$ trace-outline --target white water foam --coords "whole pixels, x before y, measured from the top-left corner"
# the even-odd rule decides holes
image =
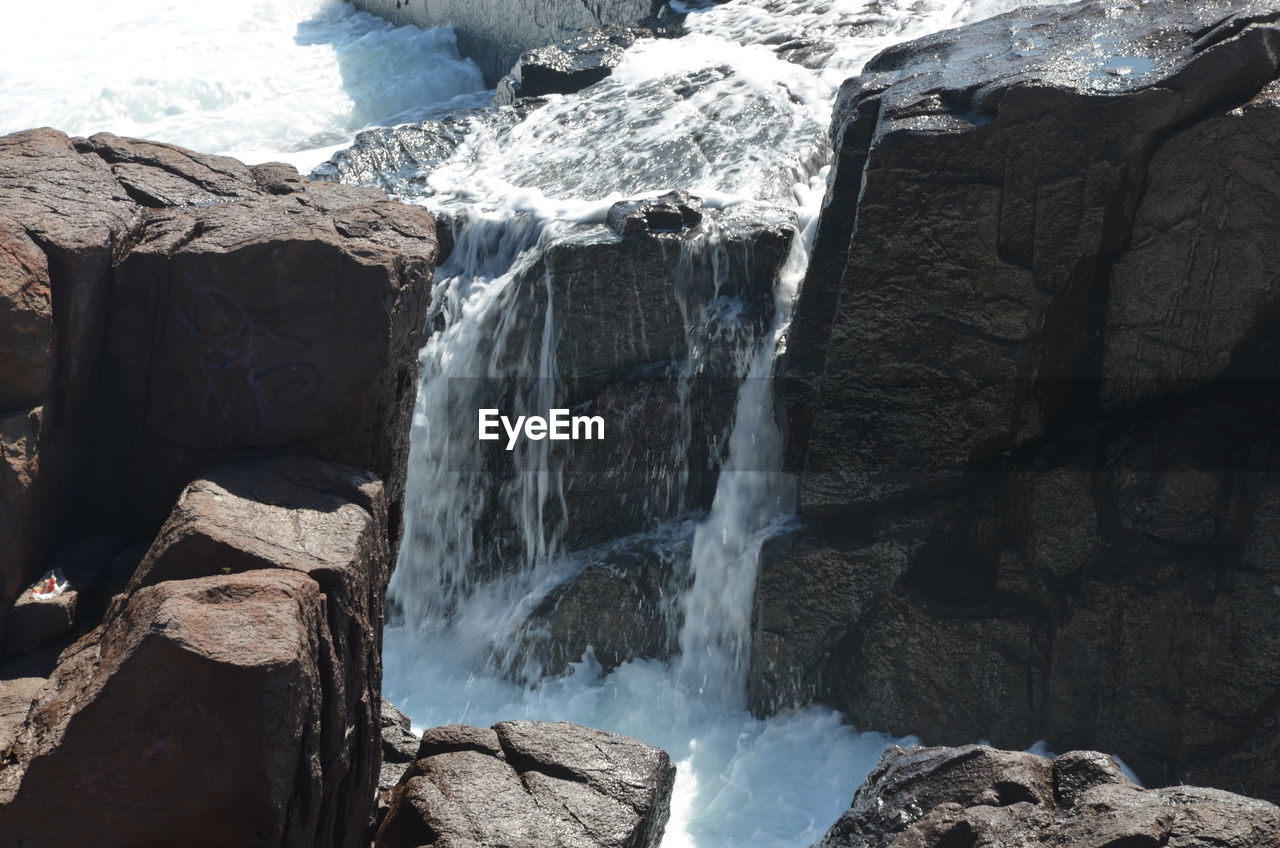
[[[222,0],[218,3],[135,0],[125,3],[69,0],[54,4],[8,3],[0,38],[0,134],[47,125],[77,136],[103,131],[176,143],[201,152],[233,155],[251,163],[283,159],[308,170],[348,143],[360,128],[421,119],[429,108],[485,88],[476,64],[458,57],[453,31],[395,27],[340,0]]]
[[[773,417],[771,378],[820,202],[829,150],[826,132],[837,87],[875,53],[892,43],[1009,9],[1014,3],[950,0],[866,3],[853,0],[736,0],[690,14],[688,36],[642,42],[632,48],[610,78],[576,95],[555,96],[516,124],[474,119],[461,145],[446,161],[402,186],[405,197],[453,218],[459,247],[438,276],[436,297],[446,325],[423,352],[424,380],[412,455],[405,542],[391,592],[395,615],[386,632],[385,693],[423,727],[456,721],[483,725],[510,718],[568,720],[641,738],[668,750],[679,768],[665,848],[797,848],[815,843],[844,809],[890,739],[882,734],[857,733],[830,710],[816,706],[759,720],[747,712],[745,690],[758,553],[762,542],[791,516],[793,482],[779,472],[782,442]],[[506,494],[507,516],[525,554],[490,576],[476,546],[487,530],[483,482],[463,474],[469,447],[447,441],[451,420],[469,408],[448,397],[448,376],[513,379],[509,357],[499,354],[514,323],[515,282],[546,245],[600,222],[612,202],[669,190],[688,189],[719,209],[761,203],[788,210],[804,232],[777,283],[773,324],[756,345],[740,351],[742,383],[729,450],[711,512],[655,531],[688,541],[690,586],[672,601],[683,615],[677,655],[669,662],[634,660],[605,674],[590,652],[565,676],[539,680],[538,668],[520,668],[525,621],[549,591],[582,569],[588,560],[560,550],[558,528],[546,526],[545,514],[564,494],[559,467],[535,461]],[[832,37],[837,49],[815,70],[779,59],[774,45],[802,35]],[[557,372],[549,336],[551,305],[544,331],[524,339],[522,373],[547,378]],[[697,249],[718,250],[713,238]]]
[[[568,675],[521,686],[494,669],[511,667],[513,645],[534,605],[584,563],[561,553],[540,512],[556,495],[556,469],[529,471],[514,496],[523,558],[514,574],[485,582],[474,575],[477,512],[459,494],[457,471],[467,457],[436,465],[424,460],[450,452],[439,428],[453,415],[445,378],[427,382],[419,399],[406,544],[391,596],[401,618],[386,632],[386,691],[421,727],[460,721],[479,724],[524,717],[573,721],[635,736],[666,748],[680,767],[666,848],[796,848],[814,843],[837,817],[890,739],[857,732],[821,706],[757,720],[743,708],[749,618],[759,544],[790,512],[788,481],[776,470],[780,446],[767,391],[777,342],[785,328],[807,238],[801,241],[778,285],[774,321],[756,347],[743,350],[744,382],[728,459],[710,515],[656,529],[689,546],[693,588],[677,599],[684,615],[679,654],[672,662],[632,661],[605,675],[589,653]],[[478,123],[460,151],[428,177],[420,202],[465,221],[433,297],[445,326],[422,353],[428,376],[488,376],[505,322],[512,322],[510,283],[540,245],[579,225],[599,224],[611,202],[674,188],[689,189],[717,208],[761,200],[790,210],[808,236],[821,198],[830,110],[838,84],[886,45],[1013,8],[1009,0],[735,0],[690,15],[688,37],[637,44],[610,79],[578,95],[554,98],[507,134]],[[47,124],[79,136],[103,130],[170,141],[205,152],[314,165],[364,126],[413,120],[484,102],[478,69],[456,55],[451,32],[392,27],[336,0],[234,0],[213,4],[142,0],[124,4],[68,0],[52,7],[26,3],[7,10],[0,45],[0,133]],[[782,60],[772,47],[791,37],[829,37],[837,48],[816,71]],[[545,345],[523,351],[522,367],[543,376],[555,367]],[[697,75],[714,80],[671,96]],[[414,526],[433,548],[413,545]]]

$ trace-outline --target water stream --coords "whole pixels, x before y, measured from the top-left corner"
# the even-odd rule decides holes
[[[638,42],[610,78],[576,95],[553,96],[537,109],[489,112],[476,65],[458,57],[451,31],[396,28],[334,0],[234,0],[214,5],[145,0],[123,9],[73,0],[56,11],[21,3],[0,41],[0,133],[47,124],[77,135],[101,130],[151,137],[254,161],[282,158],[309,169],[346,144],[362,128],[456,115],[413,150],[387,135],[387,154],[376,171],[326,173],[385,185],[403,199],[430,207],[448,222],[454,246],[437,279],[413,440],[404,544],[391,589],[391,619],[385,635],[385,693],[420,726],[526,717],[570,721],[632,735],[666,748],[680,768],[665,846],[806,846],[822,837],[891,739],[850,729],[835,712],[818,706],[758,720],[745,709],[751,614],[759,545],[792,517],[794,483],[783,474],[771,379],[820,205],[829,155],[826,131],[838,85],[890,44],[1011,9],[1013,0],[739,0],[706,8],[688,2],[687,36]],[[524,443],[495,474],[493,455],[465,435],[482,401],[543,410],[592,375],[564,358],[564,334],[574,318],[558,256],[616,242],[603,223],[611,204],[680,188],[704,199],[707,224],[649,254],[677,322],[671,342],[679,351],[662,383],[671,398],[659,422],[631,420],[631,428],[660,430],[616,489],[628,498],[616,510],[643,518],[619,538],[582,539],[573,449],[546,441]],[[666,573],[659,618],[669,630],[665,659],[633,659],[606,671],[591,649],[573,658],[566,673],[548,673],[532,622],[548,594],[619,547],[656,551]],[[723,436],[712,453],[714,497],[699,505],[690,481],[709,470],[689,460],[705,385],[719,386],[727,411]],[[740,277],[752,263],[753,227],[761,222],[790,238],[765,297],[752,300]],[[612,317],[626,324],[636,347],[652,346],[659,328],[635,328],[628,310],[647,296],[640,283],[618,294]],[[602,608],[600,628],[616,626]]]

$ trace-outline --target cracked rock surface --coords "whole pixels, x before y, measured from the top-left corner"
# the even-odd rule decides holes
[[[852,806],[830,830],[817,848],[1130,848],[1208,848],[1258,848],[1280,844],[1280,807],[1218,790],[1184,787],[1144,790],[1126,778],[1112,758],[1096,752],[1074,751],[1049,760],[1027,753],[1002,751],[983,746],[909,749],[891,747],[857,793]]]
[[[1231,0],[1152,2],[1098,0],[1028,9],[890,48],[844,85],[832,122],[835,159],[812,257],[790,330],[781,387],[788,420],[788,470],[799,475],[802,528],[766,545],[758,593],[753,702],[763,712],[812,699],[838,706],[856,727],[915,734],[934,745],[981,740],[1016,749],[1045,738],[1053,748],[1116,751],[1148,785],[1199,784],[1280,801],[1280,547],[1279,406],[1280,278],[1269,252],[1280,236],[1280,15],[1272,3]]]
[[[417,758],[396,789],[375,843],[378,848],[401,848],[493,845],[527,848],[657,848],[669,814],[675,769],[665,752],[632,739],[563,722],[508,721],[486,728],[457,725],[431,729],[424,734]]]

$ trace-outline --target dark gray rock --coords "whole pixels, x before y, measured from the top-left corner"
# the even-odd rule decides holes
[[[508,304],[492,311],[492,338],[501,340],[500,364],[509,380],[456,382],[464,401],[458,414],[472,422],[477,408],[500,408],[507,415],[545,415],[544,396],[551,395],[550,408],[570,408],[574,414],[603,417],[608,424],[604,440],[558,442],[551,446],[553,464],[564,460],[564,499],[549,502],[542,514],[546,528],[572,550],[650,530],[667,519],[708,508],[713,496],[741,382],[743,350],[752,350],[773,314],[773,286],[790,250],[795,224],[785,216],[763,221],[707,209],[699,226],[684,231],[623,238],[602,226],[581,227],[545,245],[520,269],[507,291]],[[478,523],[477,549],[498,568],[517,560],[517,534],[503,531],[512,519],[503,499],[503,484],[527,469],[521,454],[494,440],[478,457],[489,491],[488,517]],[[552,303],[551,335],[558,378],[554,385],[541,386],[536,365],[548,327],[547,306]],[[477,442],[478,432],[460,437]]]
[[[644,27],[604,26],[576,32],[550,46],[536,48],[523,54],[511,70],[498,84],[494,105],[508,105],[523,97],[539,97],[551,94],[571,94],[604,79],[621,63],[624,51],[641,39],[656,37],[661,31]]]
[[[396,787],[417,756],[422,741],[413,733],[410,719],[385,699],[381,705],[380,721],[382,744],[382,758],[377,791],[377,801],[373,824],[375,831],[384,818]]]
[[[998,467],[1008,453],[1089,412],[1122,390],[1128,406],[1166,394],[1169,380],[1186,389],[1234,372],[1262,377],[1252,353],[1267,335],[1271,286],[1250,250],[1233,255],[1230,282],[1203,315],[1196,305],[1220,272],[1202,260],[1153,265],[1142,258],[1163,251],[1149,236],[1196,203],[1209,183],[1184,180],[1185,173],[1220,175],[1222,214],[1177,218],[1217,240],[1218,220],[1229,219],[1258,238],[1276,219],[1264,210],[1227,215],[1232,204],[1269,209],[1276,201],[1263,175],[1273,120],[1276,30],[1263,3],[1126,5],[1121,15],[1106,1],[1017,13],[890,49],[844,86],[834,125],[838,153],[812,267],[798,307],[788,391],[796,469],[803,465],[802,499],[807,510],[836,510],[944,484],[978,468]],[[1179,353],[1155,370],[1143,361],[1157,351],[1118,353],[1120,340],[1151,332],[1152,323],[1166,325],[1158,351],[1184,342],[1201,352]],[[1218,313],[1238,317],[1230,333],[1211,332]],[[1130,51],[1099,49],[1095,36]],[[1164,294],[1141,275],[1161,277]]]
[[[471,115],[465,114],[446,117],[438,121],[424,121],[415,125],[367,130],[357,134],[352,146],[336,153],[329,161],[318,166],[310,176],[315,180],[361,185],[377,186],[389,192],[402,193],[421,183],[429,172],[452,155],[465,136]],[[518,109],[486,112],[481,120],[514,123],[519,114]]]
[[[815,698],[837,705],[860,727],[919,734],[932,743],[958,744],[980,738],[1018,749],[1044,737],[1053,747],[1115,750],[1150,784],[1198,783],[1280,800],[1280,692],[1274,670],[1280,667],[1280,550],[1270,543],[1276,475],[1279,289],[1258,248],[1280,235],[1274,148],[1280,141],[1280,29],[1274,9],[1250,1],[1132,5],[1104,0],[1027,10],[889,49],[844,86],[832,126],[836,157],[810,266],[790,332],[782,392],[788,418],[788,468],[801,476],[802,529],[766,547],[758,597],[753,703],[761,712]]]
[[[701,199],[682,191],[676,191],[648,200],[619,202],[610,208],[607,218],[607,225],[619,236],[625,238],[640,235],[652,235],[683,232],[700,224],[703,217],[703,207]]]
[[[589,651],[605,673],[634,658],[668,658],[677,648],[679,626],[678,612],[670,602],[688,580],[687,565],[690,552],[687,534],[677,532],[659,537],[641,537],[583,555],[590,563],[568,581],[551,591],[530,615],[519,664],[522,668],[533,658],[543,675],[561,675]]]
[[[817,848],[945,848],[986,845],[1008,848],[1105,848],[1172,845],[1250,848],[1280,844],[1280,809],[1270,804],[1215,790],[1184,787],[1144,791],[1127,779],[1109,757],[1095,752],[1070,752],[1052,760],[978,746],[958,748],[889,749],[857,794],[851,808],[831,829]]]
[[[491,730],[458,726],[436,729],[424,735],[421,754],[395,792],[389,811],[375,838],[377,848],[416,848],[420,846],[503,845],[515,848],[555,845],[567,848],[657,848],[668,817],[675,770],[665,752],[634,740],[566,723],[502,722]]]

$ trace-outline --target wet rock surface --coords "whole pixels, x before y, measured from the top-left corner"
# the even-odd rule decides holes
[[[767,546],[759,591],[753,701],[760,711],[815,698],[841,707],[854,723],[954,744],[981,737],[1014,748],[1045,738],[1056,747],[1115,750],[1150,784],[1195,783],[1280,799],[1280,717],[1277,552],[1269,542],[1275,489],[1277,288],[1258,251],[1276,235],[1274,145],[1280,141],[1279,32],[1273,10],[1249,2],[1132,5],[1096,2],[1029,10],[889,49],[844,87],[832,129],[837,153],[811,264],[791,327],[782,392],[789,419],[788,468],[800,475],[804,528]]]
[[[551,94],[571,94],[606,78],[621,61],[624,51],[640,39],[658,37],[666,33],[662,30],[639,27],[608,26],[592,28],[574,33],[550,46],[536,48],[523,54],[508,74],[499,81],[494,101],[495,105],[507,105],[522,97],[539,97]]]
[[[377,848],[444,845],[562,846],[566,848],[657,848],[668,817],[675,770],[664,751],[628,738],[566,723],[513,721],[500,723],[490,729],[461,726],[434,728],[424,735],[418,758],[395,791],[389,810],[375,841]]]
[[[829,830],[818,848],[939,848],[983,845],[1085,848],[1174,845],[1249,848],[1280,843],[1280,807],[1226,792],[1185,787],[1145,790],[1128,780],[1109,756],[1080,750],[1049,759],[977,746],[958,748],[889,749],[857,794],[850,810]]]
[[[541,675],[560,675],[589,654],[605,673],[636,658],[666,659],[676,653],[680,618],[671,603],[681,585],[688,582],[687,565],[690,553],[686,537],[675,534],[661,537],[635,537],[599,550],[579,554],[589,562],[582,570],[549,592],[532,612],[524,636],[521,666],[534,659]]]

